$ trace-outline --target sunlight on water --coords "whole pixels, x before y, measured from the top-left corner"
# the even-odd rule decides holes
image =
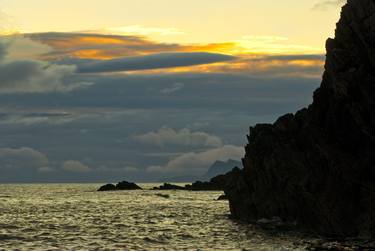
[[[221,192],[155,191],[146,190],[141,191],[97,192],[98,184],[79,185],[75,184],[57,184],[51,185],[42,184],[38,185],[0,185],[0,249],[9,250],[155,250],[303,250],[302,242],[295,238],[278,234],[272,236],[254,226],[242,225],[228,219],[229,211],[227,201],[215,201]],[[160,194],[169,195],[169,198],[161,197]],[[152,186],[143,184],[143,187]]]

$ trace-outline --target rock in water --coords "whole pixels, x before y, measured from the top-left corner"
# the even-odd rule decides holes
[[[120,182],[116,185],[116,189],[119,190],[142,190],[142,188],[137,185],[137,184],[125,181],[121,181],[123,182]]]
[[[184,187],[188,190],[195,191],[224,191],[224,190],[228,183],[230,183],[233,178],[233,177],[237,177],[241,170],[237,167],[234,167],[231,172],[221,175],[219,175],[211,179],[211,180],[207,182],[197,181],[193,183],[191,185],[187,185]]]
[[[328,39],[326,44],[327,52],[325,70],[320,88],[315,91],[313,104],[295,114],[288,114],[278,119],[273,125],[262,124],[250,129],[249,143],[246,147],[246,154],[243,160],[244,168],[230,184],[225,191],[229,198],[232,217],[254,222],[262,218],[280,217],[284,222],[294,222],[306,229],[324,235],[353,236],[359,235],[375,237],[375,0],[349,0],[342,10],[341,18],[337,25],[334,39]]]
[[[99,191],[108,191],[125,190],[141,190],[143,189],[136,184],[125,181],[121,181],[123,182],[120,182],[115,185],[111,184],[107,184],[102,186],[97,190]]]
[[[186,188],[181,186],[171,184],[167,183],[164,183],[164,184],[158,187],[154,187],[153,190],[186,190]]]
[[[107,184],[102,186],[97,190],[100,191],[112,191],[116,190],[116,186],[112,184]]]

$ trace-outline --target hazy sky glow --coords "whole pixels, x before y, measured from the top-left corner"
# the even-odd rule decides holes
[[[0,0],[0,84],[0,182],[87,181],[114,182],[120,177],[131,180],[154,181],[164,177],[187,175],[202,175],[215,160],[240,159],[243,154],[248,126],[261,122],[271,122],[284,113],[296,110],[310,103],[313,90],[319,85],[324,63],[324,46],[326,38],[333,35],[335,23],[339,16],[339,7],[344,1],[295,0],[277,1],[264,0],[206,1],[139,0],[135,1],[119,0],[68,0],[62,1],[32,0]]]
[[[323,8],[313,8],[320,0],[288,0],[282,1],[262,0],[241,0],[229,1],[225,0],[205,1],[196,0],[186,1],[162,0],[139,0],[135,1],[125,0],[83,0],[79,1],[73,0],[58,1],[42,0],[1,0],[1,9],[7,14],[8,28],[30,32],[62,31],[66,32],[96,30],[106,30],[113,33],[134,33],[147,35],[153,39],[161,39],[166,42],[189,43],[213,43],[240,40],[245,36],[268,36],[288,38],[292,43],[317,48],[323,50],[325,38],[333,34],[334,25],[339,15],[338,6],[327,6]]]

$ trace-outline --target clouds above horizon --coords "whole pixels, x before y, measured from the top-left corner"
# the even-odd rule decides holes
[[[269,36],[246,36],[236,41],[207,44],[187,44],[165,43],[149,40],[143,37],[84,33],[36,33],[32,34],[25,34],[25,36],[39,43],[49,46],[52,50],[41,55],[40,58],[57,62],[61,64],[77,65],[84,72],[137,71],[142,70],[143,74],[160,74],[182,72],[188,72],[233,73],[287,76],[296,75],[318,77],[323,68],[324,56],[316,49],[293,44],[286,38]]]
[[[177,131],[171,128],[166,127],[162,127],[156,132],[150,132],[143,134],[133,136],[134,140],[138,142],[143,144],[147,144],[157,146],[161,148],[165,147],[166,145],[179,146],[202,147],[218,147],[223,145],[222,141],[219,137],[203,132],[192,132],[189,128],[184,128]]]
[[[28,58],[12,60],[7,59],[7,55],[11,52],[8,51],[12,42],[13,41],[8,42],[0,41],[0,93],[33,93],[56,92],[67,92],[90,85],[92,83],[86,82],[72,82],[66,81],[75,74],[76,66],[70,65],[60,65]]]
[[[221,54],[190,52],[188,53],[159,53],[150,55],[142,56],[130,57],[99,61],[78,65],[78,71],[81,73],[103,73],[108,72],[131,71],[147,70],[168,68],[198,65],[234,60],[236,57]]]
[[[3,175],[6,172],[13,172],[21,169],[21,171],[27,171],[24,169],[28,169],[28,171],[43,171],[49,168],[49,161],[46,155],[40,152],[28,147],[23,147],[18,149],[8,148],[0,148],[0,171]]]
[[[155,181],[161,178],[177,175],[202,174],[217,160],[240,159],[243,155],[249,126],[259,122],[271,122],[284,113],[296,111],[311,102],[313,90],[318,86],[323,69],[324,54],[275,54],[245,53],[233,42],[210,44],[172,44],[157,42],[134,36],[120,36],[97,34],[67,33],[41,33],[13,37],[12,46],[0,46],[0,67],[9,65],[20,70],[7,78],[12,79],[6,87],[0,83],[0,149],[8,149],[3,157],[18,167],[16,171],[9,169],[3,171],[0,181],[38,181],[71,182],[78,181],[101,182],[114,182],[124,179],[136,181]],[[32,153],[37,157],[45,156],[49,165],[35,165],[31,168],[12,162],[11,157]],[[266,39],[269,45],[278,48],[289,41],[274,37],[248,37],[255,45]],[[25,68],[11,64],[26,61],[38,69],[29,74]],[[76,70],[85,68],[88,73],[84,74]],[[81,83],[77,89],[73,83]],[[21,78],[21,83],[16,82],[17,78]],[[0,76],[5,78],[5,70]],[[27,145],[28,151],[22,150]]]
[[[245,153],[244,147],[240,146],[229,145],[225,145],[220,147],[201,152],[190,152],[182,154],[168,161],[166,165],[162,166],[151,166],[147,168],[147,172],[154,173],[164,173],[178,175],[201,175],[205,173],[209,167],[217,161],[227,161],[230,159],[237,160],[241,160]]]
[[[68,160],[63,163],[62,169],[65,171],[76,173],[86,173],[91,171],[91,169],[86,165],[78,161],[74,160]]]

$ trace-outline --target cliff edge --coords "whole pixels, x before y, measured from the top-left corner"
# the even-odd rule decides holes
[[[337,25],[334,39],[328,39],[326,45],[327,52],[324,75],[320,88],[315,91],[313,104],[295,114],[289,114],[280,118],[273,124],[260,124],[250,129],[249,143],[246,147],[246,154],[243,160],[244,168],[230,183],[225,192],[229,199],[232,217],[251,222],[264,218],[280,217],[283,221],[295,224],[316,233],[331,236],[375,236],[375,0],[349,0],[342,10],[341,18]]]

